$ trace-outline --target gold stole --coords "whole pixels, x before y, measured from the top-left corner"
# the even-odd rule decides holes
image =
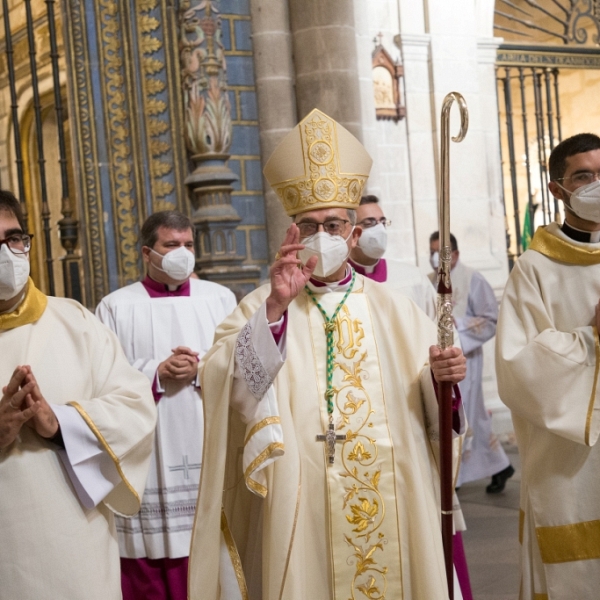
[[[47,296],[37,289],[32,279],[28,278],[28,287],[24,298],[20,305],[13,311],[9,313],[0,314],[0,331],[4,331],[36,322],[42,315],[47,305],[48,300]]]
[[[341,600],[371,598],[395,600],[403,597],[402,590],[399,526],[396,505],[396,487],[393,450],[388,424],[379,358],[366,295],[354,291],[348,298],[336,320],[334,378],[334,420],[337,434],[346,434],[346,441],[337,443],[335,463],[328,467],[324,448],[323,463],[327,473],[329,500],[329,528],[334,598]],[[326,387],[326,339],[323,316],[312,302],[307,303],[321,403],[321,419],[324,432],[329,422],[324,394]],[[344,293],[332,292],[317,297],[327,314],[331,316]]]

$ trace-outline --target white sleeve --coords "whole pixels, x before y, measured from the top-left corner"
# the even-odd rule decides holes
[[[285,323],[279,322],[269,325],[266,315],[266,303],[263,303],[242,329],[238,335],[235,352],[235,372],[231,405],[241,414],[244,421],[248,422],[253,419],[259,402],[267,392],[285,361],[285,345],[286,333],[285,328],[277,345],[271,327],[285,327]]]
[[[93,508],[105,498],[121,480],[114,463],[111,458],[103,449],[94,434],[74,407],[63,405],[50,405],[59,423],[64,444],[66,450],[59,450],[59,455],[81,502],[87,510]]]

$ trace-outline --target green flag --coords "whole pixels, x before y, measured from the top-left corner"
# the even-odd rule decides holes
[[[526,251],[531,242],[532,237],[531,233],[530,210],[529,204],[527,205],[523,225],[523,230],[521,239],[522,247],[523,251]]]

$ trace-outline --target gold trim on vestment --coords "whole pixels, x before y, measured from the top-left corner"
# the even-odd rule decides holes
[[[281,424],[281,419],[277,416],[272,416],[266,418],[255,424],[247,435],[244,441],[244,447],[253,435],[265,427],[274,424]]]
[[[548,600],[549,598],[548,594],[542,593],[534,593],[534,595],[533,600]]]
[[[24,299],[15,310],[9,313],[0,314],[0,331],[5,331],[36,322],[41,317],[45,310],[48,302],[48,297],[37,289],[32,279],[29,278]]]
[[[596,360],[594,376],[594,381],[587,414],[585,433],[585,442],[587,446],[590,446],[590,433],[597,386],[598,378],[600,367],[600,343],[597,328],[593,326],[593,330],[595,346],[595,358]]]
[[[273,452],[279,449],[284,451],[284,444],[280,442],[272,442],[254,459],[246,469],[244,475],[245,480],[248,487],[257,493],[262,497],[265,498],[267,494],[267,490],[265,487],[258,483],[250,477],[253,472],[257,470],[260,465],[270,458]]]
[[[302,480],[302,476],[301,465],[300,467],[299,480],[295,513],[293,527],[289,545],[288,550],[286,562],[282,579],[281,589],[280,591],[279,600],[282,600],[283,596],[285,583],[287,576],[288,569],[291,557],[291,554],[295,537],[296,530],[300,504],[301,494]]]
[[[131,484],[130,484],[122,470],[119,459],[112,449],[110,447],[102,434],[98,429],[89,415],[85,411],[78,402],[69,402],[68,404],[76,409],[94,434],[104,449],[113,461],[120,477],[128,489],[134,496],[138,503],[141,505],[141,501],[138,494]]]
[[[565,263],[586,266],[600,264],[600,249],[589,249],[585,247],[575,245],[556,236],[548,232],[545,226],[540,226],[536,231],[528,249],[534,250],[548,257]]]
[[[523,543],[524,533],[524,527],[525,515],[524,511],[520,508],[519,515],[519,531],[518,529],[519,542],[522,546]]]
[[[241,595],[243,600],[247,600],[249,599],[244,573],[238,551],[234,540],[228,525],[227,519],[224,511],[222,508],[221,515],[221,532],[222,532],[236,577]]]
[[[600,558],[600,520],[592,520],[568,525],[537,527],[536,534],[543,564],[550,564],[595,559]]]

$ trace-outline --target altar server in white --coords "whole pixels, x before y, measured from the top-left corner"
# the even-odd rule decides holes
[[[148,381],[129,365],[115,336],[81,305],[69,299],[48,297],[36,288],[29,276],[29,253],[32,243],[17,200],[8,192],[0,191],[0,386],[3,392],[0,401],[0,600],[55,600],[59,599],[121,600],[119,555],[113,514],[132,515],[138,511],[149,465],[156,414]]]
[[[452,252],[451,267],[453,314],[462,349],[467,359],[467,374],[460,387],[469,427],[463,447],[461,464],[456,486],[491,476],[491,480],[485,491],[491,494],[503,492],[508,479],[514,474],[514,470],[499,440],[492,430],[492,419],[484,404],[482,380],[483,374],[483,345],[495,335],[498,312],[498,306],[493,290],[483,275],[461,262],[456,238],[451,233],[451,246]],[[431,282],[436,282],[439,257],[439,232],[434,232],[430,237],[430,261],[434,271],[430,275]]]
[[[190,599],[195,600],[254,598],[262,600],[346,600],[352,597],[384,597],[396,600],[442,600],[448,598],[442,553],[437,482],[437,406],[433,380],[456,382],[464,377],[465,360],[458,348],[437,349],[435,325],[412,301],[356,273],[346,261],[360,234],[355,213],[372,161],[358,140],[328,116],[315,109],[285,137],[265,166],[265,175],[294,219],[270,273],[271,282],[248,295],[217,331],[215,345],[203,360],[202,375],[206,416],[205,459],[212,468],[203,470],[190,562]],[[457,401],[455,429],[461,431],[461,410]]]
[[[161,211],[149,216],[142,228],[140,241],[147,274],[143,281],[127,286],[105,297],[97,308],[97,316],[116,333],[131,364],[145,375],[152,385],[158,410],[158,423],[152,462],[140,514],[132,519],[119,519],[117,523],[122,560],[124,600],[187,600],[187,570],[191,533],[202,465],[203,423],[202,397],[198,379],[198,362],[212,345],[215,329],[237,306],[233,293],[223,286],[191,277],[195,263],[193,226],[188,217],[176,211]]]
[[[600,430],[600,348],[598,338],[600,323],[600,138],[592,134],[578,134],[561,142],[552,152],[549,160],[551,193],[565,204],[565,222],[538,228],[527,251],[517,260],[509,278],[501,304],[496,345],[496,361],[500,397],[511,409],[522,463],[520,536],[521,546],[521,600],[596,600],[600,581],[600,448],[598,442]]]

